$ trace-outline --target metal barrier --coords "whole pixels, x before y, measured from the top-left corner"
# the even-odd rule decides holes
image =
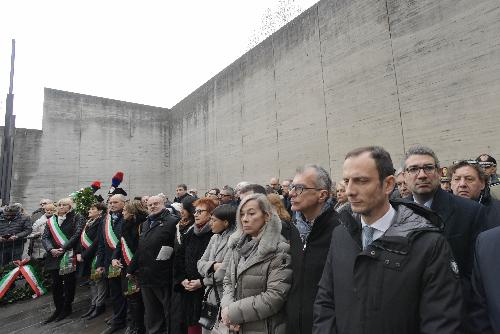
[[[6,266],[11,262],[15,260],[21,260],[24,258],[28,257],[42,258],[46,252],[41,244],[41,235],[36,236],[29,236],[24,238],[20,238],[13,240],[6,240],[0,243],[0,266]]]

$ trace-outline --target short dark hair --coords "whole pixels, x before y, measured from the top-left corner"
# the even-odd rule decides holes
[[[106,212],[107,210],[107,205],[102,202],[97,202],[95,203],[90,206],[91,208],[94,207],[99,211]]]
[[[224,204],[217,207],[213,210],[212,215],[221,220],[224,220],[229,222],[229,227],[233,227],[235,225],[236,219],[236,215],[237,207],[234,206],[229,204]]]
[[[366,152],[370,152],[370,156],[375,162],[376,166],[379,176],[380,184],[384,181],[386,177],[394,175],[395,171],[390,154],[383,148],[379,146],[369,146],[365,147],[357,148],[347,153],[345,159],[356,157]]]
[[[178,183],[177,188],[184,188],[182,189],[187,190],[187,185],[185,184],[179,184]]]
[[[431,156],[434,160],[436,165],[436,169],[440,167],[439,161],[434,151],[428,147],[424,146],[414,146],[409,149],[408,150],[405,154],[403,165],[404,165],[403,168],[405,171],[406,167],[406,161],[410,156],[415,155],[424,155]]]
[[[243,193],[252,192],[255,194],[262,194],[267,195],[266,190],[262,185],[256,184],[249,184],[240,189],[240,193]]]
[[[478,163],[471,163],[470,161],[466,160],[462,160],[455,163],[451,166],[449,168],[449,174],[451,177],[455,173],[457,169],[468,166],[472,168],[476,171],[479,178],[481,180],[487,184],[488,180],[488,176],[484,172],[483,168],[480,167]]]

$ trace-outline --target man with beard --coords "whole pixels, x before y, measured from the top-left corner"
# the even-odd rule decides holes
[[[110,323],[110,327],[104,332],[107,334],[113,333],[125,327],[126,323],[127,306],[125,297],[122,290],[120,271],[116,269],[111,265],[113,254],[121,237],[121,232],[124,221],[122,213],[126,199],[122,194],[111,195],[108,202],[109,212],[102,225],[102,229],[99,235],[96,265],[96,271],[102,274],[106,273],[108,277],[108,285],[113,307],[113,314]]]
[[[473,260],[473,252],[475,240],[485,219],[481,204],[451,194],[440,188],[439,161],[435,153],[429,148],[422,146],[417,146],[409,149],[405,156],[404,164],[405,170],[405,181],[412,194],[412,200],[419,204],[427,207],[436,212],[444,224],[444,235],[448,241],[458,265],[464,291],[464,295],[467,311],[471,298],[471,288],[470,284]]]

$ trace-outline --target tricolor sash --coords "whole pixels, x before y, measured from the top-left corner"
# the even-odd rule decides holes
[[[133,253],[128,246],[124,238],[122,236],[121,238],[121,248],[124,260],[127,265],[128,266],[129,266],[131,262],[134,255]]]
[[[62,231],[57,221],[57,219],[55,215],[53,215],[47,222],[48,226],[53,238],[58,245],[59,247],[63,247],[66,242],[67,244],[68,240],[66,236]]]
[[[10,287],[16,279],[19,274],[20,274],[19,267],[16,267],[4,276],[0,282],[0,299],[4,297],[5,293],[6,294]]]
[[[82,246],[86,249],[87,249],[92,246],[93,242],[88,236],[86,233],[86,228],[85,228],[82,233],[80,239]]]
[[[118,239],[112,228],[112,218],[110,214],[109,213],[106,217],[105,226],[105,235],[108,246],[112,249],[115,250],[118,243]]]
[[[26,265],[30,259],[25,259],[21,261],[19,260],[13,261],[16,267],[7,273],[0,281],[0,299],[2,299],[19,275],[23,275],[26,280],[35,293],[33,298],[38,297],[46,293],[47,291],[44,287],[41,281],[36,274],[32,266],[30,265]]]

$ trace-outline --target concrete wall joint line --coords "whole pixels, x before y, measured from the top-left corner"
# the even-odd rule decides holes
[[[276,150],[277,158],[278,176],[276,177],[281,178],[280,171],[281,170],[279,160],[280,162],[279,145],[279,141],[278,120],[278,109],[277,92],[276,71],[275,47],[274,44],[274,35],[271,39],[272,46],[273,66],[273,70],[274,92],[274,100],[276,105],[275,110],[275,120],[276,142]]]
[[[323,58],[322,47],[321,36],[321,32],[319,24],[319,6],[320,5],[316,4],[316,20],[318,35],[319,50],[320,60],[321,73],[322,83],[323,99],[324,109],[325,121],[326,133],[326,137],[328,156],[328,168],[330,175],[332,175],[331,156],[330,149],[329,130],[328,121],[327,108],[326,99],[325,82],[324,71]]]
[[[400,99],[398,80],[396,67],[395,60],[393,44],[391,27],[389,14],[388,7],[388,2],[387,0],[385,1],[387,20],[388,30],[391,49],[392,63],[394,74],[395,83],[396,89],[396,93],[398,105],[399,116],[400,120],[401,131],[403,150],[403,152],[401,153],[405,154],[406,150],[404,130],[403,123],[402,113]]]

